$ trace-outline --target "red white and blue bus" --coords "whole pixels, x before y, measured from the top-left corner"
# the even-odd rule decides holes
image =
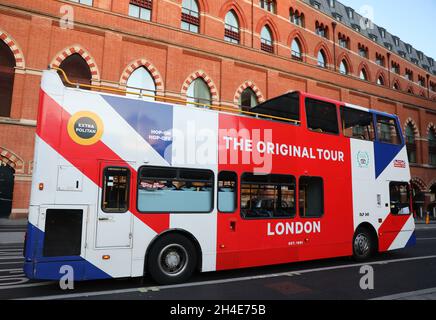
[[[159,283],[185,282],[195,271],[206,272],[354,255],[357,260],[365,260],[375,253],[404,248],[415,243],[415,226],[411,208],[409,163],[399,120],[396,116],[301,92],[288,93],[256,106],[248,112],[235,112],[217,107],[205,108],[144,100],[143,98],[65,87],[56,71],[43,72],[38,118],[28,231],[25,248],[25,272],[28,278],[54,280],[62,278],[61,267],[67,265],[73,267],[75,280],[150,276]]]

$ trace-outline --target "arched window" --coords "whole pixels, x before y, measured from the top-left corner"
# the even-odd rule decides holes
[[[400,88],[398,82],[394,82],[393,87],[394,90],[400,90]]]
[[[260,6],[261,8],[266,10],[272,13],[276,13],[276,5],[275,0],[260,0]]]
[[[392,61],[391,64],[391,72],[398,74],[400,74],[400,68],[399,64],[394,61]]]
[[[271,31],[269,27],[268,26],[264,26],[261,31],[261,50],[271,53],[275,52],[274,51],[273,46],[273,39]]]
[[[414,128],[413,126],[410,122],[406,127],[405,133],[406,137],[406,142],[407,152],[410,164],[411,163],[416,163],[416,148],[415,137]]]
[[[238,18],[236,14],[233,10],[231,10],[226,14],[225,21],[225,33],[224,40],[228,42],[233,43],[239,44],[240,40],[240,34],[239,23]]]
[[[321,48],[321,50],[319,50],[317,60],[318,66],[323,68],[327,68],[326,59],[326,57],[324,52]]]
[[[197,103],[210,105],[211,103],[211,94],[208,86],[205,81],[201,78],[196,78],[190,85],[187,91],[187,101]]]
[[[300,41],[296,38],[292,41],[291,50],[291,54],[293,59],[302,60],[302,53]]]
[[[434,127],[432,127],[429,131],[428,139],[429,153],[429,164],[433,166],[436,166],[436,133]]]
[[[367,47],[364,45],[360,43],[359,42],[358,47],[359,55],[364,58],[368,58],[369,57],[368,52],[368,47]]]
[[[143,67],[139,67],[131,74],[127,82],[128,91],[140,93],[148,95],[156,96],[156,86],[153,78],[149,72]],[[155,99],[151,97],[143,97],[144,100],[150,101],[154,101]]]
[[[12,97],[14,81],[15,71],[15,58],[12,52],[8,46],[4,42],[0,40],[0,117],[10,117],[10,114],[12,102]]]
[[[60,68],[65,71],[66,74],[70,81],[74,83],[86,84],[91,85],[92,75],[89,66],[83,57],[79,53],[74,53],[68,57],[60,64]],[[72,86],[65,82],[61,75],[62,80],[66,86]],[[88,88],[83,88],[86,89]]]
[[[189,32],[199,33],[200,19],[199,11],[199,7],[197,1],[195,0],[183,0],[182,3],[182,17],[181,28],[184,30],[191,31]]]
[[[366,71],[363,67],[360,72],[360,79],[366,81],[368,81],[368,76]]]
[[[350,42],[350,38],[345,35],[341,33],[339,33],[338,36],[338,43],[340,47],[349,49]]]
[[[340,64],[339,70],[341,74],[346,75],[348,75],[349,71],[347,63],[345,60],[342,60]]]
[[[384,68],[385,64],[385,60],[384,56],[378,53],[376,53],[376,64],[380,66],[383,66]]]
[[[377,84],[383,86],[385,85],[384,78],[380,75],[377,80]]]
[[[246,88],[242,93],[239,99],[239,105],[243,111],[250,111],[251,108],[255,107],[258,103],[257,97],[253,90],[250,88]]]
[[[315,29],[316,34],[320,36],[328,39],[328,27],[323,24],[324,23],[320,23],[317,21],[316,20]]]
[[[301,27],[304,27],[304,14],[299,12],[297,9],[295,12],[293,8],[290,8],[290,22],[295,24]]]
[[[305,26],[305,17],[304,13],[300,13],[300,16],[296,17],[295,24],[299,25],[299,26],[304,28]]]

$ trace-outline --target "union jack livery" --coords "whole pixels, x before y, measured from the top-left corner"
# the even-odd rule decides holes
[[[65,87],[56,71],[43,72],[40,97],[28,231],[26,237],[24,270],[29,279],[57,280],[63,276],[64,266],[71,266],[76,280],[150,276],[159,283],[185,282],[195,271],[206,272],[354,255],[357,260],[367,259],[374,253],[398,249],[415,244],[414,225],[410,197],[410,171],[404,139],[396,116],[300,92],[288,93],[261,104],[244,113],[215,106],[204,107],[147,101],[143,98]]]

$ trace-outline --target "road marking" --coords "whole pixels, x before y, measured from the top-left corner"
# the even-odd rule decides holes
[[[13,256],[3,257],[4,256],[0,257],[0,260],[5,260],[9,259],[13,260],[17,260],[19,259],[24,260],[24,257],[22,256]]]
[[[13,276],[14,277],[5,278],[1,278],[0,276],[0,289],[2,289],[6,287],[7,286],[18,286],[21,284],[23,284],[29,281],[29,279],[25,277],[21,277]]]
[[[22,268],[11,268],[9,269],[0,269],[0,273],[3,272],[9,272],[9,273],[13,272],[22,271]]]
[[[17,265],[17,264],[21,266],[23,265],[23,262],[17,261],[19,262],[0,262],[0,265],[10,265],[8,264],[13,265]]]
[[[20,273],[24,274],[23,271],[23,269],[21,268],[19,269],[14,270],[16,271],[11,270],[13,271],[10,271],[10,273],[18,273],[22,274]]]
[[[279,277],[285,276],[298,275],[315,272],[336,270],[359,267],[366,265],[384,265],[394,263],[406,262],[419,260],[436,259],[436,255],[425,256],[390,260],[377,261],[365,263],[359,263],[336,266],[317,268],[287,272],[242,277],[225,279],[194,282],[182,284],[147,287],[140,287],[116,290],[101,291],[59,295],[45,296],[28,298],[16,299],[19,300],[45,300],[68,299],[97,296],[119,294],[137,292],[152,291],[152,289],[160,291],[167,289],[172,289],[210,285],[222,284],[245,281]]]
[[[150,291],[153,292],[157,292],[161,290],[157,287],[149,287],[147,288],[139,288],[138,291],[142,293],[146,293]]]
[[[4,290],[15,289],[32,287],[43,286],[52,285],[57,283],[55,282],[42,282],[38,283],[35,283],[18,285],[0,286],[0,290]],[[27,278],[25,279],[28,281],[29,281]]]
[[[370,299],[373,300],[393,300],[405,298],[409,297],[413,297],[423,295],[432,294],[436,294],[436,288],[431,288],[427,289],[421,290],[407,292],[403,293],[395,294],[381,297]]]
[[[25,274],[23,273],[19,274],[4,276],[0,276],[0,281],[3,281],[4,279],[17,278],[21,278],[25,277]]]

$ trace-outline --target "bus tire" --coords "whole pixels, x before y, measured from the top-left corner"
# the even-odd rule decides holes
[[[191,241],[182,235],[178,234],[170,234],[157,240],[150,250],[147,262],[147,268],[149,273],[153,280],[160,284],[172,284],[184,282],[190,278],[194,272],[197,264],[197,256],[195,246]]]
[[[356,261],[365,261],[371,257],[375,251],[376,247],[375,239],[371,233],[367,228],[358,228],[353,238],[353,256]]]

